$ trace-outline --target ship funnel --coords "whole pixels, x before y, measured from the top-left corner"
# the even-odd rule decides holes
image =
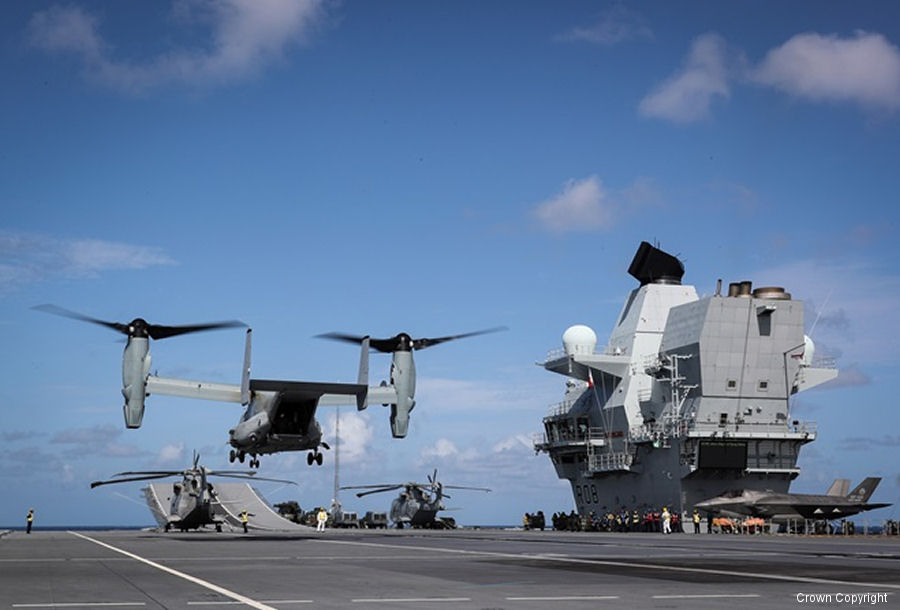
[[[791,300],[791,294],[786,292],[784,288],[772,286],[773,287],[762,287],[754,289],[752,293],[753,297],[760,299],[783,300]]]
[[[739,290],[738,297],[750,297],[752,293],[752,281],[741,281],[739,284]]]
[[[597,337],[595,332],[589,327],[585,325],[575,325],[568,328],[564,333],[562,339],[564,348],[568,357],[577,354],[588,355],[593,354],[597,343]]]
[[[739,293],[740,289],[740,284],[736,282],[729,283],[728,293],[728,297],[737,297]]]

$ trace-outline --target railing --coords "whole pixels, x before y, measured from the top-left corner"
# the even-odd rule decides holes
[[[568,355],[565,348],[559,347],[547,351],[546,357],[544,363],[566,358]],[[593,350],[592,355],[601,355],[606,353],[606,346],[598,347]]]
[[[729,422],[723,426],[716,422],[691,422],[687,430],[692,437],[703,437],[714,436],[722,438],[733,437],[762,438],[784,438],[786,434],[793,435],[802,435],[806,438],[814,439],[817,433],[817,423],[812,421],[803,421],[795,420],[789,423],[781,422],[756,423],[744,421]]]
[[[607,439],[601,428],[592,428],[581,430],[572,429],[567,427],[551,427],[549,432],[539,433],[533,433],[532,438],[534,444],[549,445],[574,445],[599,447],[607,445]]]
[[[832,357],[821,357],[813,360],[812,364],[812,368],[819,368],[832,369],[836,368],[836,358]]]
[[[575,403],[577,399],[571,399],[552,404],[548,407],[548,411],[546,417],[557,417],[568,414],[571,408]]]
[[[629,431],[630,437],[633,442],[645,442],[669,438],[685,436],[693,428],[692,424],[689,420],[683,419],[676,423],[667,424],[663,422],[658,422],[650,424],[644,424],[630,427]]]
[[[626,470],[630,470],[633,462],[633,455],[629,452],[617,452],[613,453],[598,453],[588,456],[588,470],[593,473]]]
[[[796,433],[804,433],[812,435],[817,435],[817,422],[811,421],[802,421],[794,420],[790,426],[790,431]]]

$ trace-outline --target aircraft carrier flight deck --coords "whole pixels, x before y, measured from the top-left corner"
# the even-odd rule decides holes
[[[724,608],[773,608],[856,605],[897,607],[900,591],[900,546],[896,537],[820,537],[759,535],[578,533],[498,530],[346,530],[231,533],[195,532],[162,534],[155,531],[13,531],[0,538],[0,610],[17,608],[196,609],[243,605],[258,609],[325,608]]]

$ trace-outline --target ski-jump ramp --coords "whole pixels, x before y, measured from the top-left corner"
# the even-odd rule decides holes
[[[239,516],[244,509],[250,514],[248,525],[249,529],[263,531],[307,531],[313,528],[294,523],[282,517],[265,502],[260,495],[249,483],[215,483],[214,488],[216,497],[213,506],[215,514],[224,521],[223,527],[236,531],[243,531],[243,526]],[[144,496],[154,518],[161,527],[165,527],[173,493],[172,483],[152,483],[143,489]]]

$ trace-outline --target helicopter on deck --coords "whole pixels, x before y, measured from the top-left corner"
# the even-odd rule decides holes
[[[256,471],[213,471],[199,464],[199,454],[195,452],[192,467],[185,470],[165,471],[128,471],[115,474],[113,479],[91,482],[91,488],[111,484],[138,481],[146,481],[180,475],[182,480],[174,483],[168,514],[163,525],[165,531],[175,528],[185,531],[207,525],[215,526],[216,531],[220,532],[223,521],[215,513],[216,494],[213,484],[207,480],[210,476],[217,477],[275,482],[297,485],[292,481],[254,476]]]
[[[433,474],[428,476],[428,483],[411,482],[395,484],[352,486],[341,487],[341,489],[363,489],[368,491],[357,492],[357,497],[401,489],[399,496],[392,501],[389,516],[396,527],[401,529],[405,526],[441,529],[453,529],[456,521],[451,518],[442,518],[437,516],[438,511],[447,510],[443,504],[442,499],[451,497],[444,493],[444,489],[472,490],[490,492],[490,488],[444,485],[437,480],[437,469]]]

